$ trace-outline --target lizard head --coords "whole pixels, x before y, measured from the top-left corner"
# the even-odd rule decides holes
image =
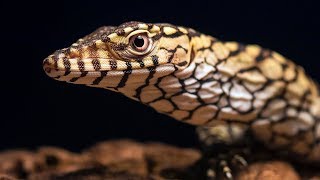
[[[191,112],[196,106],[200,107],[198,97],[203,96],[204,102],[216,100],[219,96],[207,96],[208,92],[213,93],[217,88],[210,89],[214,86],[218,84],[211,82],[214,67],[205,63],[216,63],[217,59],[211,52],[211,46],[214,40],[213,38],[197,32],[192,29],[168,24],[149,24],[138,22],[129,22],[116,27],[110,26],[102,27],[74,43],[70,47],[58,50],[44,60],[43,67],[47,75],[58,80],[78,84],[102,88],[122,93],[126,96],[149,106],[159,112],[164,113],[180,120],[186,120],[193,117]],[[205,120],[198,119],[197,121],[191,120],[190,123],[196,124]],[[214,114],[210,109],[208,116],[204,113],[204,117],[208,117]],[[204,85],[200,86],[200,79],[203,80]],[[194,95],[199,91],[199,95]],[[201,87],[203,91],[198,90]]]
[[[192,57],[191,45],[191,35],[196,33],[194,30],[182,27],[179,27],[168,24],[149,24],[138,22],[129,22],[116,27],[110,26],[102,27],[74,43],[70,47],[58,50],[44,60],[43,67],[47,75],[58,80],[78,84],[82,84],[115,90],[122,88],[129,88],[132,84],[136,85],[146,83],[146,79],[152,74],[158,77],[165,76],[173,72],[187,67]]]

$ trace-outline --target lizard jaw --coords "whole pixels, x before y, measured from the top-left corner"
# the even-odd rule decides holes
[[[43,68],[48,76],[57,80],[77,84],[81,84],[103,88],[119,88],[117,87],[129,88],[132,84],[136,85],[143,84],[146,78],[153,72],[155,73],[155,77],[159,76],[159,77],[167,75],[175,71],[175,68],[173,64],[160,64],[157,66],[154,65],[153,61],[146,60],[139,62],[127,61],[111,59],[101,58],[88,58],[84,59],[72,58],[68,58],[62,54],[58,55],[51,55],[43,61]],[[130,75],[134,73],[134,77]]]

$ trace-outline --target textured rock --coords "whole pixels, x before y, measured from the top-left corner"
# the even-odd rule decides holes
[[[247,169],[243,171],[238,175],[238,179],[241,180],[257,180],[255,179],[264,180],[270,180],[268,179],[277,180],[299,180],[300,178],[299,176],[292,167],[288,164],[284,162],[277,161],[273,161],[271,162],[259,163],[251,164]]]
[[[192,177],[199,180],[191,167],[201,156],[198,150],[183,148],[179,148],[158,143],[139,143],[128,140],[118,140],[116,141],[110,141],[99,143],[80,153],[73,153],[59,148],[51,147],[43,147],[34,152],[23,150],[13,150],[0,153],[0,180],[14,180],[18,179],[37,180],[67,180],[76,179],[81,180],[88,179],[92,180],[113,179],[117,180],[124,179],[138,180],[147,179],[186,179]],[[279,161],[270,161],[268,162],[259,162],[251,164],[247,168],[240,171],[236,178],[240,180],[263,179],[284,180],[299,180],[301,175],[303,178],[320,179],[318,171],[308,169],[308,172],[300,175],[287,163]]]

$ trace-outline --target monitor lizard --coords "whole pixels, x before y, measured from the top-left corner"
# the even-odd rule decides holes
[[[57,80],[115,91],[151,107],[160,113],[165,114],[179,121],[197,126],[198,136],[204,147],[205,151],[215,150],[216,144],[225,145],[230,148],[235,144],[245,144],[247,138],[260,143],[267,149],[285,152],[305,162],[320,164],[320,104],[319,89],[317,85],[305,72],[303,68],[276,52],[256,45],[222,41],[211,36],[200,33],[191,28],[161,23],[145,23],[132,21],[117,26],[104,26],[74,43],[69,47],[58,50],[44,60],[43,67],[47,75]],[[207,172],[208,177],[216,177],[215,170],[216,166],[221,166],[225,177],[232,179],[232,172],[229,166],[231,162],[224,155],[222,159],[210,167]],[[233,153],[235,159],[243,165],[247,165],[245,159]],[[206,158],[214,158],[214,153],[207,153]],[[226,148],[223,152],[219,151],[217,155],[226,153]]]

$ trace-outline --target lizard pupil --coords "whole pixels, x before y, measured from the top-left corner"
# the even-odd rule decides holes
[[[138,48],[144,47],[143,46],[145,42],[143,41],[145,41],[143,37],[141,36],[137,36],[134,41],[134,45]]]
[[[142,34],[140,33],[141,34],[137,34],[131,37],[129,41],[130,41],[131,48],[131,53],[133,53],[135,55],[143,55],[149,52],[150,49],[152,44],[152,41],[149,39],[147,34],[143,33]]]

